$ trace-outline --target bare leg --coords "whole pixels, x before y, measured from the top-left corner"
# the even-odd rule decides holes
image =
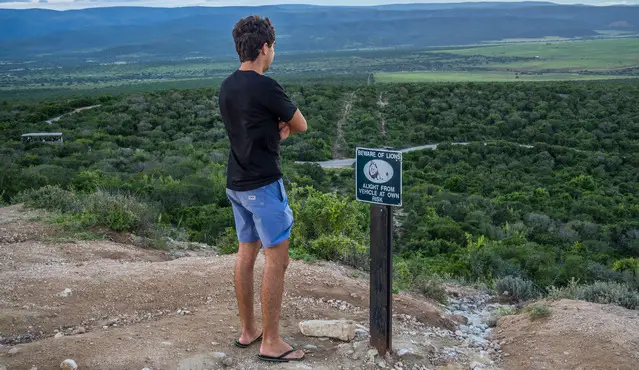
[[[265,262],[261,296],[262,302],[262,306],[263,328],[264,334],[260,350],[261,355],[277,357],[292,349],[290,345],[283,341],[279,334],[279,324],[284,284],[284,278],[286,269],[289,263],[289,257],[288,253],[289,241],[287,240],[273,248],[264,248],[266,261]],[[302,358],[304,355],[304,351],[298,350],[284,357],[290,359]]]
[[[254,265],[261,246],[260,240],[255,242],[245,243],[240,242],[238,253],[236,257],[234,280],[242,331],[239,342],[243,344],[248,344],[254,341],[260,334],[255,321],[254,310]]]

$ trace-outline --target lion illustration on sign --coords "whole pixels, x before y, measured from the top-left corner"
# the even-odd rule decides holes
[[[369,181],[379,184],[388,182],[393,176],[393,169],[391,165],[387,162],[379,159],[375,159],[370,161],[365,165],[363,170],[364,174]]]

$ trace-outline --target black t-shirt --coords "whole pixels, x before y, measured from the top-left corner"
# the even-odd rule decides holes
[[[267,185],[278,180],[283,176],[280,166],[280,144],[279,121],[289,122],[298,108],[291,101],[280,84],[271,78],[252,71],[245,71],[237,70],[224,80],[221,86],[219,97],[220,112],[230,140],[231,148],[228,161],[227,182],[227,188],[236,191],[248,191]]]

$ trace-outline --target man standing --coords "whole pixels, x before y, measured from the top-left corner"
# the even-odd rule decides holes
[[[294,349],[279,336],[279,324],[285,272],[289,262],[289,240],[293,217],[284,188],[280,163],[280,142],[293,133],[306,132],[307,126],[305,118],[276,81],[264,75],[274,60],[275,31],[269,19],[251,15],[237,22],[232,32],[237,52],[242,65],[222,82],[219,97],[220,112],[231,143],[227,176],[227,195],[232,204],[239,246],[235,267],[234,279],[242,330],[240,338],[234,342],[237,347],[245,348],[261,339],[261,346],[258,357],[263,360],[283,362],[303,359],[303,351]],[[263,333],[257,327],[253,311],[254,282],[254,266],[260,247],[264,246],[265,262],[261,296]]]

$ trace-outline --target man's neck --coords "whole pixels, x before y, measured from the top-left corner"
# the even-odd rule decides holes
[[[239,70],[244,71],[253,71],[259,74],[263,74],[264,70],[263,65],[262,67],[261,63],[253,62],[244,62],[240,64]]]

